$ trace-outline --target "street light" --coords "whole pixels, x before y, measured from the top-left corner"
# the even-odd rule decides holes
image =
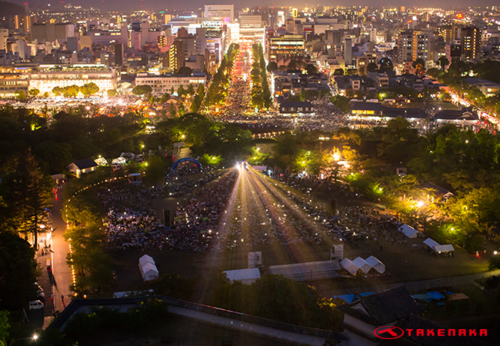
[[[417,205],[419,208],[423,206],[424,204],[424,202],[422,201],[418,201]]]
[[[35,342],[38,338],[38,335],[36,334],[33,335],[33,339]]]

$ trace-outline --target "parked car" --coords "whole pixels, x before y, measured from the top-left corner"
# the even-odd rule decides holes
[[[39,300],[29,301],[29,310],[33,310],[42,309],[44,308],[44,304]]]
[[[44,292],[42,287],[36,282],[34,284],[37,291],[37,297],[44,297]]]

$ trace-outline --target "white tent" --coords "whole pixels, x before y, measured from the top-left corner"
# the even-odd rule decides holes
[[[146,263],[144,266],[140,267],[142,276],[144,281],[149,281],[158,278],[159,274],[159,273],[155,265],[151,263]]]
[[[348,271],[351,275],[354,275],[357,271],[359,268],[354,265],[352,261],[346,258],[344,258],[340,263],[342,267]]]
[[[403,224],[398,230],[402,233],[409,238],[416,238],[418,233],[418,231],[411,227],[406,224]]]
[[[439,246],[439,244],[437,242],[430,238],[427,238],[423,243],[427,245],[430,248],[434,248],[435,246]]]
[[[373,256],[369,256],[365,261],[374,269],[379,273],[384,273],[385,271],[385,266],[380,260]]]
[[[359,269],[363,271],[365,274],[369,272],[371,268],[371,267],[365,260],[360,257],[357,257],[352,263]]]
[[[447,244],[445,245],[438,245],[433,247],[433,250],[438,253],[445,252],[450,252],[455,250],[451,244]]]
[[[139,266],[142,277],[144,281],[154,280],[154,279],[158,278],[159,274],[157,267],[156,267],[154,259],[151,256],[145,255],[139,259]]]
[[[249,268],[251,269],[246,269],[234,270],[224,271],[231,283],[235,281],[240,281],[245,284],[250,284],[261,278],[259,268]]]
[[[139,265],[142,266],[146,264],[146,263],[150,263],[155,264],[155,262],[153,258],[151,256],[147,255],[143,255],[139,260]]]

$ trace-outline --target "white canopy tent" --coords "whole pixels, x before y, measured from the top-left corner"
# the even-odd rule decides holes
[[[348,271],[351,275],[354,275],[357,271],[359,268],[354,265],[352,261],[346,258],[344,258],[340,263],[342,267]]]
[[[423,243],[427,245],[430,248],[434,248],[434,246],[439,246],[439,244],[437,242],[430,238],[427,238]]]
[[[365,260],[360,257],[357,257],[352,263],[359,269],[363,271],[365,274],[369,272],[371,268],[371,267]]]
[[[139,260],[139,266],[142,277],[144,281],[148,281],[153,280],[159,277],[159,273],[154,261],[152,257],[147,255],[143,255]]]
[[[418,234],[418,231],[406,224],[404,224],[397,230],[402,233],[409,238],[416,238]]]
[[[383,264],[380,260],[373,256],[369,256],[365,261],[375,270],[379,273],[384,273],[385,271],[385,264]]]
[[[227,275],[227,277],[231,283],[235,281],[240,281],[245,284],[251,284],[261,277],[259,268],[249,268],[251,269],[230,270],[222,272]]]
[[[140,267],[141,266],[147,264],[145,263],[150,263],[155,264],[155,262],[154,260],[151,256],[147,255],[143,255],[139,260]]]
[[[447,244],[445,245],[438,245],[433,247],[433,250],[438,253],[445,252],[450,252],[454,251],[454,246],[453,248],[452,244]]]

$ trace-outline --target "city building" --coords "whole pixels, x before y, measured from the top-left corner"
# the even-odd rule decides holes
[[[418,59],[423,59],[424,63],[430,60],[430,47],[429,34],[424,32],[418,31],[414,31],[412,39],[412,60],[414,61]]]
[[[472,60],[478,59],[480,56],[481,32],[478,28],[472,26],[472,27],[461,28],[461,35],[460,39],[462,59],[467,61]]]
[[[344,48],[344,53],[345,65],[348,66],[352,65],[353,61],[352,46],[352,40],[351,38],[347,38],[345,39]]]
[[[402,31],[399,33],[398,40],[398,46],[399,58],[400,62],[411,61],[412,61],[413,57],[413,32],[409,31]]]
[[[40,42],[47,42],[45,41],[53,42],[60,39],[66,40],[68,36],[69,37],[75,36],[75,25],[70,23],[56,23],[58,24],[50,23],[45,24],[33,24],[31,31],[31,39]]]
[[[20,66],[16,67],[12,66],[0,66],[0,98],[8,98],[13,97],[19,92],[23,92],[28,95],[29,84],[29,80],[32,68],[28,66]]]
[[[240,15],[239,20],[240,20],[239,27],[239,32],[240,36],[239,38],[241,43],[246,44],[261,43],[264,48],[265,46],[264,42],[265,36],[265,29],[262,25],[262,15],[251,15],[247,14],[245,15]]]
[[[117,85],[119,76],[117,71],[102,64],[81,64],[65,65],[54,64],[50,65],[40,65],[36,70],[34,69],[29,78],[29,87],[39,89],[41,93],[47,92],[51,92],[54,87],[64,87],[72,85],[81,86],[93,82],[99,87],[100,91],[104,91],[117,88]]]
[[[204,5],[204,17],[206,18],[223,19],[225,23],[234,22],[234,5],[230,4],[232,5]]]
[[[269,56],[270,60],[278,63],[278,65],[282,65],[286,64],[286,60],[288,60],[293,57],[300,56],[304,56],[305,42],[303,35],[285,35],[280,37],[274,37],[270,38],[270,47]]]
[[[206,75],[203,73],[195,73],[191,76],[184,76],[172,74],[158,75],[154,75],[146,73],[138,73],[135,81],[137,86],[142,85],[147,85],[151,87],[154,94],[159,94],[170,93],[173,87],[176,93],[178,89],[181,85],[185,91],[192,83],[196,91],[199,84],[206,85]]]
[[[0,50],[8,51],[7,50],[7,40],[9,36],[9,30],[0,28]]]
[[[183,43],[181,40],[177,40],[173,42],[173,43],[170,47],[169,51],[168,52],[168,59],[169,57],[168,64],[170,70],[176,72],[180,67],[184,66],[184,52]]]

